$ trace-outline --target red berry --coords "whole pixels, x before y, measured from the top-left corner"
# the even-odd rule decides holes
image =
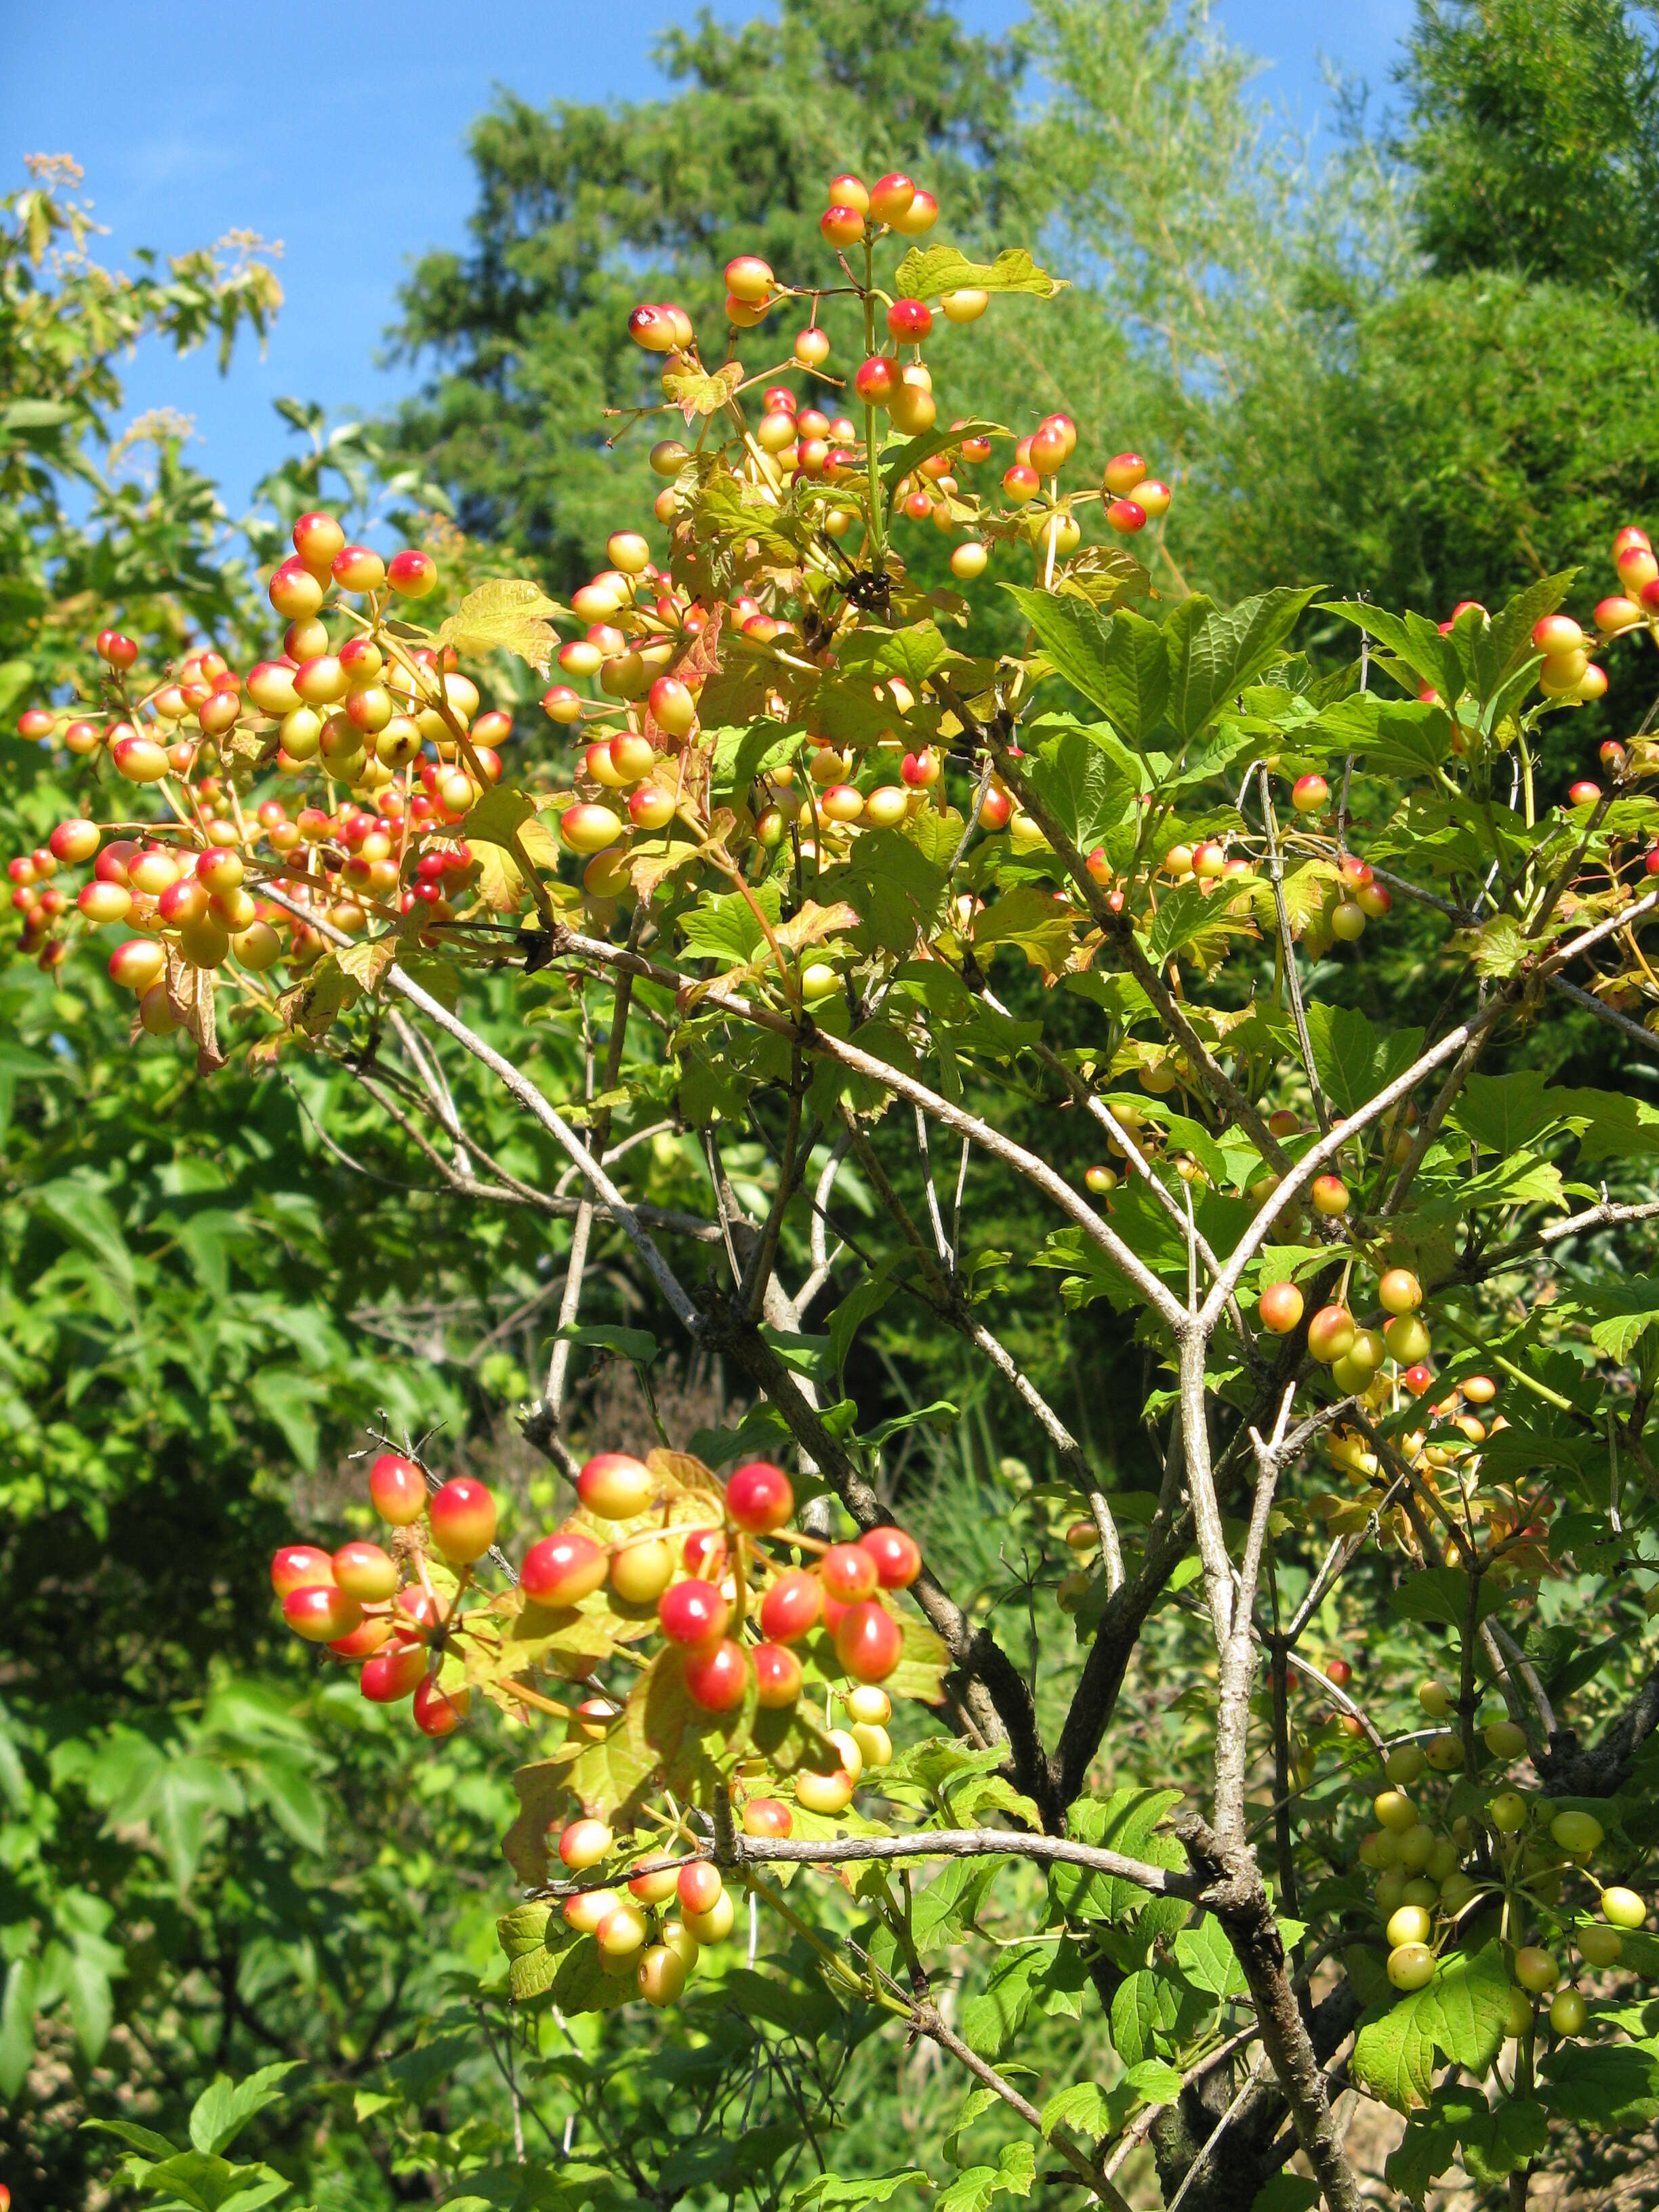
[[[456,1564],[471,1563],[484,1554],[495,1540],[497,1516],[495,1504],[488,1488],[475,1478],[462,1476],[446,1483],[433,1497],[428,1511],[434,1539],[447,1559]]]
[[[896,1526],[886,1525],[867,1531],[858,1540],[858,1547],[875,1563],[879,1587],[889,1589],[908,1588],[919,1577],[922,1565],[921,1552],[914,1540]]]
[[[701,1914],[712,1911],[723,1892],[723,1879],[718,1869],[709,1861],[697,1860],[688,1863],[679,1869],[676,1886],[679,1901],[684,1911]]]
[[[604,1547],[581,1532],[565,1530],[538,1541],[526,1554],[520,1571],[520,1587],[525,1595],[537,1604],[554,1607],[566,1607],[576,1605],[605,1580],[609,1558]]]
[[[740,1645],[727,1638],[707,1646],[687,1650],[682,1662],[684,1686],[693,1702],[705,1711],[720,1713],[732,1711],[742,1703],[746,1694],[750,1674],[750,1661]]]
[[[392,1621],[383,1614],[366,1615],[356,1629],[330,1643],[329,1649],[336,1657],[349,1661],[366,1659],[391,1641],[393,1632]]]
[[[856,1544],[835,1544],[827,1548],[818,1566],[827,1595],[848,1605],[872,1597],[878,1585],[878,1566],[870,1553]]]
[[[715,1583],[696,1577],[672,1585],[658,1601],[658,1618],[664,1634],[672,1641],[691,1646],[708,1644],[723,1637],[731,1608]]]
[[[367,1659],[358,1678],[361,1694],[371,1702],[387,1704],[398,1702],[411,1694],[426,1672],[428,1656],[422,1645],[398,1643]]]
[[[289,1626],[307,1641],[325,1643],[346,1637],[362,1622],[362,1611],[358,1601],[331,1584],[291,1589],[283,1599],[283,1611]]]
[[[1340,1689],[1346,1687],[1352,1679],[1352,1670],[1351,1663],[1342,1657],[1336,1657],[1330,1661],[1326,1669],[1327,1677],[1331,1683]]]
[[[395,1526],[408,1525],[417,1520],[426,1507],[427,1486],[423,1474],[411,1461],[398,1454],[386,1453],[377,1456],[369,1474],[369,1490],[372,1501],[382,1518]]]
[[[873,1683],[884,1680],[898,1663],[902,1650],[902,1632],[899,1624],[879,1602],[872,1600],[850,1606],[836,1626],[834,1638],[838,1659],[845,1671],[857,1680]]]
[[[435,1738],[446,1736],[458,1729],[466,1716],[471,1702],[471,1690],[463,1685],[447,1693],[439,1688],[436,1676],[426,1675],[416,1688],[412,1712],[417,1726],[424,1734]]]
[[[769,1797],[751,1799],[744,1810],[744,1826],[745,1834],[757,1837],[787,1837],[793,1830],[793,1814],[789,1807],[781,1800]]]
[[[726,1496],[727,1512],[738,1527],[751,1534],[765,1534],[783,1527],[792,1516],[794,1503],[792,1486],[783,1471],[772,1463],[758,1460],[738,1468],[727,1482]]]
[[[750,1655],[757,1678],[758,1703],[764,1708],[779,1709],[795,1705],[801,1693],[804,1678],[801,1663],[795,1653],[781,1644],[765,1642],[755,1646]]]
[[[931,333],[933,319],[931,309],[921,301],[906,298],[895,301],[888,308],[886,320],[890,334],[901,342],[918,342]]]
[[[808,1634],[823,1615],[824,1587],[817,1575],[802,1570],[791,1570],[780,1576],[768,1589],[761,1601],[758,1619],[763,1634],[772,1642],[787,1644]]]
[[[414,599],[424,597],[434,588],[438,581],[438,573],[432,557],[419,550],[405,549],[395,554],[386,568],[386,580],[398,596]]]
[[[283,1598],[291,1591],[303,1587],[331,1585],[334,1580],[331,1555],[317,1547],[298,1544],[282,1547],[273,1556],[270,1569],[270,1579],[275,1593]]]

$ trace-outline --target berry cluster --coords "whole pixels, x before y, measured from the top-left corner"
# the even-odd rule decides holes
[[[1379,1826],[1358,1844],[1358,1863],[1375,1875],[1373,1902],[1389,1945],[1387,1975],[1404,1992],[1423,1988],[1432,1978],[1439,1953],[1463,1922],[1497,1902],[1504,1906],[1514,1978],[1507,2033],[1529,2039],[1536,2027],[1536,2002],[1547,1997],[1549,2029],[1558,2037],[1577,2036],[1586,2026],[1586,2001],[1572,1982],[1561,1987],[1561,1965],[1553,1945],[1569,1940],[1586,1967],[1600,1972],[1621,1963],[1626,1932],[1642,1929],[1647,1911],[1640,1894],[1616,1881],[1603,1885],[1589,1869],[1606,1838],[1596,1815],[1509,1787],[1491,1794],[1480,1812],[1438,1823],[1424,1820],[1407,1791],[1430,1765],[1446,1769],[1464,1764],[1461,1741],[1455,1760],[1435,1754],[1443,1739],[1434,1736],[1425,1748],[1411,1740],[1396,1744],[1387,1757],[1390,1787],[1375,1797],[1372,1810]],[[1481,1729],[1485,1749],[1499,1761],[1513,1760],[1525,1746],[1522,1731],[1507,1719],[1495,1719]],[[1443,1686],[1428,1680],[1418,1692],[1426,1711],[1443,1717],[1451,1708]],[[1567,1885],[1586,1882],[1602,1916],[1599,1921],[1567,1899]]]
[[[729,1478],[721,1498],[665,1480],[661,1470],[622,1453],[592,1457],[577,1477],[581,1512],[527,1549],[519,1573],[516,1601],[552,1613],[618,1612],[636,1628],[641,1610],[650,1611],[690,1703],[704,1714],[793,1709],[807,1680],[799,1646],[822,1628],[837,1669],[854,1685],[873,1686],[891,1678],[905,1654],[906,1632],[884,1595],[910,1587],[922,1570],[917,1545],[897,1527],[878,1526],[850,1542],[830,1542],[787,1528],[795,1501],[788,1476],[768,1462],[748,1462]],[[500,1633],[501,1601],[468,1604],[477,1565],[495,1545],[498,1509],[486,1485],[458,1476],[429,1494],[422,1470],[405,1455],[383,1452],[369,1469],[369,1500],[394,1532],[391,1549],[355,1540],[331,1555],[304,1542],[284,1546],[273,1559],[270,1578],[290,1628],[361,1667],[362,1693],[378,1703],[414,1696],[416,1723],[428,1735],[448,1734],[469,1709],[464,1662],[469,1642],[484,1650]],[[861,1765],[843,1764],[827,1773],[797,1777],[800,1803],[830,1812],[848,1802]],[[618,1709],[608,1699],[586,1704],[573,1716],[584,1736]],[[591,1654],[567,1670],[580,1680],[593,1673]],[[438,1686],[447,1654],[462,1661]],[[865,1753],[872,1765],[886,1763],[874,1741]]]
[[[370,549],[349,544],[335,517],[309,513],[294,526],[295,553],[270,580],[271,605],[287,621],[280,653],[240,672],[213,650],[196,652],[141,684],[134,677],[139,646],[114,630],[97,638],[105,704],[100,711],[29,709],[18,720],[20,735],[51,743],[132,785],[155,785],[164,810],[153,820],[101,822],[77,815],[58,824],[45,848],[9,861],[14,906],[23,916],[22,949],[55,969],[69,951],[68,926],[122,925],[135,933],[108,957],[111,979],[137,994],[143,1028],[164,1035],[180,1024],[180,971],[206,969],[257,1004],[270,1001],[259,978],[280,962],[302,975],[327,949],[324,929],[356,939],[377,921],[437,927],[451,921],[478,882],[479,868],[465,843],[449,834],[502,772],[498,745],[512,733],[508,714],[485,710],[452,648],[411,643],[399,606],[430,593],[439,579],[430,556],[408,548],[386,561]],[[249,792],[252,770],[317,787],[300,802]],[[60,868],[87,867],[89,875],[73,895],[55,879]]]

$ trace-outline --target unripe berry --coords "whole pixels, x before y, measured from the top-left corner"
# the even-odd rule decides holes
[[[658,1538],[621,1545],[611,1556],[609,1575],[611,1587],[624,1603],[653,1606],[673,1578],[676,1565],[672,1547],[664,1539]]]
[[[1308,1343],[1311,1357],[1327,1365],[1346,1356],[1352,1348],[1356,1332],[1352,1316],[1340,1304],[1328,1304],[1316,1313],[1308,1325]]]
[[[343,530],[335,516],[313,511],[300,517],[292,529],[292,541],[300,561],[323,582],[327,582],[334,556],[343,549],[346,542]]]
[[[313,615],[323,603],[324,586],[297,556],[281,564],[272,576],[267,587],[269,600],[276,612],[290,619]]]
[[[872,1597],[879,1584],[879,1571],[874,1556],[860,1544],[831,1544],[819,1562],[819,1572],[827,1595],[844,1604],[852,1604]]]
[[[98,851],[100,833],[95,823],[83,817],[72,817],[58,824],[52,832],[49,840],[50,850],[57,859],[69,865],[76,865],[91,858]]]
[[[573,851],[587,854],[597,853],[614,844],[622,833],[622,821],[608,808],[592,804],[580,803],[566,809],[560,819],[560,835],[564,844]]]
[[[585,1464],[577,1479],[578,1493],[583,1505],[599,1519],[624,1522],[647,1510],[656,1495],[656,1479],[641,1462],[624,1454],[609,1453],[594,1455]]]
[[[330,1554],[318,1547],[297,1544],[281,1547],[273,1556],[269,1573],[273,1590],[278,1597],[284,1597],[294,1589],[308,1587],[327,1587],[334,1582],[333,1562]]]
[[[1567,616],[1556,613],[1543,617],[1534,627],[1531,636],[1535,649],[1552,658],[1582,650],[1585,641],[1583,630],[1577,623]]]
[[[558,1845],[559,1856],[565,1866],[574,1872],[581,1872],[602,1861],[611,1850],[614,1840],[611,1830],[599,1819],[582,1818],[570,1823],[561,1832]]]
[[[725,277],[727,292],[738,301],[751,306],[766,301],[774,289],[775,280],[770,266],[763,259],[755,256],[738,256],[726,265]]]
[[[1324,778],[1316,774],[1307,774],[1297,779],[1292,787],[1291,804],[1296,811],[1301,814],[1313,814],[1322,811],[1329,800],[1329,787]]]
[[[696,724],[696,705],[688,687],[678,678],[665,676],[658,678],[650,688],[647,699],[648,710],[659,726],[672,738],[684,738],[689,735]]]
[[[544,693],[541,702],[544,709],[553,720],[562,725],[570,725],[580,719],[581,703],[579,695],[568,685],[555,684]]]
[[[932,228],[938,216],[939,210],[936,198],[926,190],[918,188],[908,205],[903,211],[889,218],[892,228],[907,236],[921,235]]]
[[[769,1797],[750,1799],[744,1810],[743,1823],[744,1833],[750,1836],[787,1838],[793,1831],[793,1816],[788,1807],[781,1800]]]
[[[1552,1954],[1540,1947],[1526,1945],[1516,1951],[1514,1967],[1516,1979],[1522,1988],[1536,1996],[1553,1988],[1560,1975],[1559,1966]]]
[[[1613,1885],[1601,1892],[1600,1900],[1601,1910],[1607,1920],[1617,1928],[1630,1930],[1643,1928],[1646,1917],[1645,1903],[1639,1894],[1628,1887]]]

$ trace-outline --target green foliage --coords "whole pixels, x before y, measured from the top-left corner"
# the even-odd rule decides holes
[[[1592,291],[1623,294],[1649,317],[1659,307],[1659,269],[1640,210],[1659,179],[1659,73],[1650,33],[1623,0],[1510,0],[1477,7],[1458,0],[1420,0],[1400,73],[1407,100],[1400,133],[1401,152],[1416,173],[1414,214],[1423,247],[1439,274],[1502,270]]]

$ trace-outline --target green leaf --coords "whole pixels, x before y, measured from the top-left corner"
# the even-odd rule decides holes
[[[1035,1985],[1050,1965],[1050,1946],[1036,1942],[1000,1954],[984,1991],[964,2000],[960,2012],[960,2032],[969,2046],[981,2057],[994,2061],[1005,2052],[1021,2027],[1034,2000]]]
[[[1316,1069],[1332,1104],[1344,1115],[1356,1112],[1413,1062],[1421,1049],[1423,1033],[1419,1028],[1403,1028],[1384,1034],[1377,1030],[1360,1010],[1316,1000],[1308,1005],[1306,1017]]]
[[[1074,1840],[1174,1870],[1185,1865],[1184,1855],[1172,1836],[1157,1832],[1159,1824],[1182,1796],[1180,1790],[1123,1788],[1104,1799],[1082,1798],[1074,1802],[1067,1814],[1068,1831]],[[1056,1865],[1050,1870],[1050,1888],[1066,1918],[1120,1923],[1146,1905],[1149,1893],[1142,1887],[1121,1877],[1073,1866]]]
[[[896,296],[928,300],[957,289],[976,289],[995,294],[1024,294],[1047,300],[1067,287],[1066,281],[1052,276],[1036,264],[1030,252],[1023,249],[1005,249],[990,265],[972,263],[955,246],[936,246],[928,248],[911,247],[900,262],[893,279]]]
[[[1188,1980],[1218,2000],[1248,1995],[1249,1984],[1218,1919],[1206,1912],[1194,1925],[1182,1929],[1176,1937],[1174,1947],[1176,1960]]]
[[[642,1366],[649,1366],[657,1357],[659,1348],[657,1339],[650,1332],[604,1324],[572,1325],[556,1332],[557,1339],[581,1346],[608,1352]]]
[[[1541,1135],[1562,1124],[1565,1099],[1584,1095],[1550,1091],[1546,1076],[1535,1069],[1516,1068],[1500,1076],[1470,1075],[1449,1118],[1453,1124],[1484,1149],[1505,1158],[1537,1140]]]
[[[1399,1587],[1387,1593],[1389,1608],[1401,1619],[1439,1622],[1461,1634],[1467,1617],[1468,1578],[1460,1568],[1447,1566],[1414,1571]],[[1478,1620],[1485,1620],[1501,1607],[1505,1595],[1503,1589],[1483,1579],[1478,1593]]]
[[[1172,2034],[1181,2014],[1181,1995],[1168,1976],[1151,1968],[1141,1968],[1127,1975],[1115,1991],[1110,2006],[1111,2038],[1115,2049],[1130,2067],[1154,2056],[1153,2038]]]
[[[766,946],[765,934],[750,899],[738,890],[723,894],[702,892],[696,907],[680,916],[679,926],[687,957],[713,959],[723,966],[749,965]],[[757,888],[752,898],[775,927],[781,916],[781,892],[775,884],[765,884]]]
[[[1105,2093],[1094,2082],[1083,2080],[1052,2096],[1042,2108],[1041,2123],[1044,2138],[1052,2137],[1056,2129],[1063,2125],[1086,2137],[1091,2142],[1097,2142],[1114,2130],[1115,2117]]]
[[[459,826],[456,834],[471,842],[483,842],[509,849],[524,824],[533,818],[537,811],[526,793],[504,783],[486,789]]]
[[[1536,623],[1562,605],[1578,571],[1573,568],[1540,578],[1509,601],[1487,624],[1476,626],[1471,635],[1472,662],[1477,692],[1483,702],[1491,699],[1516,671],[1534,656],[1530,635]]]
[[[192,2150],[178,2153],[150,2168],[143,2179],[144,2188],[180,2202],[193,2212],[221,2212],[221,2208],[235,2203],[238,2212],[253,2212],[253,2209],[287,2191],[292,2185],[265,2166],[236,2166],[216,2156]]]
[[[1169,720],[1183,744],[1197,735],[1224,705],[1284,656],[1285,643],[1299,617],[1317,593],[1317,588],[1278,587],[1221,611],[1200,594],[1181,602],[1171,614],[1164,631],[1170,659]]]
[[[1073,729],[1042,744],[1027,773],[1034,792],[1050,811],[1073,846],[1086,857],[1130,811],[1139,784],[1130,759],[1117,748],[1109,750],[1085,731]]]
[[[189,2124],[191,2145],[199,2152],[219,2154],[226,2150],[248,2121],[262,2110],[281,2099],[281,2087],[289,2075],[296,2070],[300,2062],[282,2062],[262,2068],[234,2085],[222,2074],[217,2075],[192,2107]]]
[[[912,2185],[932,2186],[929,2176],[919,2167],[911,2167],[897,2173],[882,2177],[846,2179],[831,2173],[820,2173],[785,2199],[786,2212],[855,2212],[866,2205],[887,2203],[901,2190]]]
[[[1025,617],[1055,672],[1111,718],[1130,739],[1142,744],[1162,717],[1170,687],[1170,656],[1164,633],[1155,624],[1129,610],[1108,611],[1068,592],[1046,592],[1024,586],[1005,586]]]
[[[125,1297],[132,1295],[136,1282],[134,1261],[118,1219],[107,1199],[88,1181],[78,1177],[58,1179],[42,1185],[33,1194],[31,1204],[48,1218],[68,1242],[95,1260]]]
[[[932,2212],[984,2212],[996,2197],[1006,2194],[1029,2197],[1036,2179],[1036,2157],[1031,2147],[1022,2141],[1003,2146],[998,2166],[977,2166],[964,2172],[958,2179],[935,2198]]]
[[[1652,2044],[1611,2045],[1569,2040],[1557,2045],[1546,2061],[1541,2094],[1549,2113],[1559,2118],[1588,2129],[1627,2131],[1647,2127],[1659,2114],[1659,2056]]]
[[[1311,2212],[1321,2198],[1320,2185],[1311,2179],[1291,2173],[1275,2174],[1254,2198],[1249,2212]]]
[[[1431,1983],[1362,2021],[1354,2047],[1352,2069],[1359,2083],[1395,2110],[1408,2112],[1428,2100],[1435,2051],[1477,2075],[1483,2075],[1504,2042],[1511,1985],[1500,1945],[1492,1941],[1474,1955],[1456,1952],[1442,1957]]]
[[[6,1974],[3,1999],[0,1999],[0,2092],[9,2099],[15,2097],[28,2073],[34,2052],[33,2020],[37,1973],[35,1961],[27,1957],[13,1960]]]
[[[949,450],[969,437],[1008,437],[1012,434],[999,424],[972,419],[949,427],[940,424],[896,447],[890,438],[880,447],[881,479],[890,495],[897,484],[934,455]]]

